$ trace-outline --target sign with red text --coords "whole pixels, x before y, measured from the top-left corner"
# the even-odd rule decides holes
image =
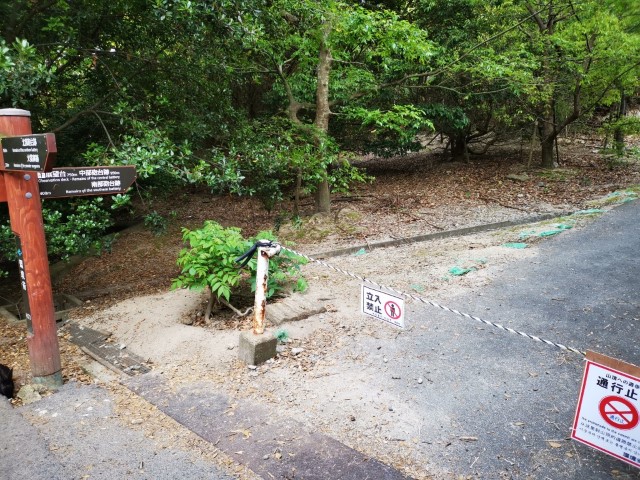
[[[404,330],[404,298],[383,291],[363,284],[361,291],[362,292],[361,301],[362,313],[384,321]]]
[[[636,467],[640,467],[640,377],[640,369],[633,365],[593,352],[587,352],[587,358],[581,391],[572,431],[572,438],[619,459]]]

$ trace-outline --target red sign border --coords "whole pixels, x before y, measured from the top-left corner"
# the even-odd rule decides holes
[[[640,378],[626,372],[618,370],[598,362],[590,359],[590,354],[596,353],[588,351],[587,356],[586,364],[583,376],[580,394],[575,416],[571,431],[571,438],[577,441],[609,455],[622,461],[636,468],[640,468],[640,462],[636,463],[624,457],[612,452],[581,438],[576,436],[576,429],[579,418],[586,386],[586,380],[588,376],[589,369],[592,365],[596,365],[601,368],[617,374],[621,373],[631,378],[640,383]],[[605,359],[609,358],[599,354],[594,354],[600,359]],[[631,367],[638,368],[630,364]]]

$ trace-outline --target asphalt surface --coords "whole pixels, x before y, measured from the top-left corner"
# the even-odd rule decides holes
[[[173,448],[160,448],[140,431],[129,427],[114,413],[113,400],[108,391],[97,386],[89,386],[72,383],[65,385],[56,393],[37,402],[18,408],[13,408],[8,401],[0,400],[0,417],[2,425],[0,432],[0,479],[17,480],[126,479],[198,479],[229,480],[235,477],[214,464],[202,460],[191,452]]]
[[[375,375],[357,377],[358,372],[345,372],[343,385],[359,385],[359,389],[384,393],[396,410],[393,424],[384,432],[385,439],[414,440],[411,446],[416,463],[438,478],[457,478],[462,475],[486,479],[568,479],[639,478],[638,469],[569,439],[584,365],[582,357],[417,303],[408,306],[407,331],[396,337],[376,338],[358,337],[357,342],[335,353],[338,364],[362,353],[372,364],[384,355],[385,363],[374,368]],[[490,285],[455,299],[448,306],[526,332],[584,350],[589,349],[640,365],[640,346],[637,341],[637,328],[640,321],[640,202],[636,201],[614,209],[583,229],[567,232],[538,244],[539,255],[508,264],[508,270],[495,273]],[[233,478],[228,472],[178,449],[158,449],[139,431],[129,428],[114,414],[110,394],[101,388],[71,384],[37,403],[15,409],[6,402],[0,402],[0,478],[14,479],[127,478]],[[199,421],[193,409],[209,396],[196,388],[191,394],[163,400],[152,387],[144,391],[144,380],[137,393],[167,407],[164,411],[188,426],[193,416],[194,431]],[[323,463],[321,472],[298,478],[339,478],[340,465]],[[206,438],[208,428],[214,438],[221,436],[214,421],[198,433]],[[232,452],[238,448],[230,439],[219,446]],[[315,463],[308,455],[299,455],[300,462]],[[218,405],[208,405],[214,410],[224,407],[225,399]],[[295,470],[296,456],[292,454],[290,467]],[[311,431],[311,443],[322,444],[324,439],[315,440]],[[243,417],[252,418],[257,412],[247,411]]]
[[[371,388],[391,390],[395,398],[403,400],[411,413],[407,420],[400,419],[396,430],[420,434],[419,454],[429,459],[431,472],[438,474],[473,475],[481,478],[568,479],[640,478],[636,468],[569,439],[584,367],[583,358],[431,307],[415,304],[407,307],[412,332],[382,346],[392,366]],[[640,201],[617,207],[584,229],[567,232],[538,244],[539,252],[534,258],[508,263],[508,270],[494,275],[491,285],[458,298],[448,306],[512,328],[584,350],[588,349],[638,365],[640,360],[638,333],[640,313]],[[361,343],[363,353],[381,346],[379,340]],[[425,388],[416,389],[416,376],[425,377]],[[408,380],[389,382],[389,377]]]

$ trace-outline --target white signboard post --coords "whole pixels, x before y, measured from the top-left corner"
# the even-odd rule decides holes
[[[640,468],[640,377],[640,368],[630,364],[593,352],[587,352],[587,358],[581,391],[572,431],[572,438],[630,464]]]
[[[404,330],[404,298],[384,292],[362,284],[362,294],[361,299],[362,313],[384,321]]]

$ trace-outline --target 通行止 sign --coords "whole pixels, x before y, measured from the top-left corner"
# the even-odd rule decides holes
[[[640,404],[640,368],[630,364],[593,352],[587,352],[587,360],[571,437],[576,440],[639,468],[640,466],[640,418],[639,414]]]

